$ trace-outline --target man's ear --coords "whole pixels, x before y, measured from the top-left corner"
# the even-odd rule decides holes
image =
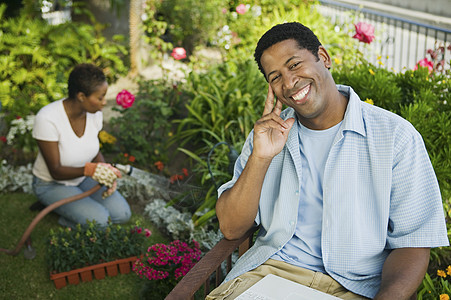
[[[319,46],[318,51],[318,55],[319,59],[323,62],[325,67],[328,69],[330,69],[331,65],[331,59],[327,51],[323,46]]]

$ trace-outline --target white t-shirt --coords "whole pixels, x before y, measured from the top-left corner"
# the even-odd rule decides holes
[[[36,116],[32,135],[34,139],[45,141],[56,141],[58,144],[61,165],[72,167],[84,167],[85,163],[92,161],[99,151],[99,146],[98,133],[102,128],[103,116],[101,111],[94,113],[87,113],[85,130],[83,136],[78,137],[73,130],[63,104],[63,100],[58,100],[47,105],[40,110]],[[39,152],[33,167],[33,174],[37,177],[45,181],[54,181],[71,186],[76,186],[84,180],[84,176],[67,180],[56,180],[52,178],[41,152]]]

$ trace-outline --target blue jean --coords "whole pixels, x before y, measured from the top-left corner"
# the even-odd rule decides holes
[[[90,196],[64,205],[57,208],[53,211],[61,216],[59,222],[61,225],[74,228],[76,224],[86,224],[87,220],[92,221],[94,220],[102,226],[106,226],[109,217],[113,223],[125,223],[130,219],[131,215],[130,207],[124,197],[117,191],[107,198],[102,199],[102,193],[107,189],[103,187]],[[47,206],[62,199],[83,193],[98,184],[97,182],[90,177],[86,177],[78,186],[68,186],[54,182],[47,182],[33,176],[32,188],[34,192],[41,203]]]

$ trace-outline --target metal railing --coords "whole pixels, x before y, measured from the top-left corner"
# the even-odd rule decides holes
[[[441,46],[444,46],[444,52],[443,57],[445,61],[445,68],[450,69],[451,51],[446,49],[450,45],[451,39],[451,30],[430,25],[391,15],[377,11],[352,5],[329,0],[319,0],[320,5],[317,6],[318,11],[323,15],[329,18],[333,24],[335,24],[338,30],[353,23],[364,22],[372,24],[375,28],[376,39],[370,44],[365,44],[359,45],[359,49],[368,61],[374,64],[378,64],[386,68],[399,72],[407,69],[411,69],[416,65],[418,61],[426,57],[431,61],[431,57],[427,54],[428,49],[434,50]]]

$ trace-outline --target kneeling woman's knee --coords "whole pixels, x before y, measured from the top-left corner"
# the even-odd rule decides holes
[[[127,206],[126,208],[124,207],[122,211],[120,211],[113,219],[112,217],[113,223],[124,223],[128,222],[131,217],[131,212],[130,207]]]

